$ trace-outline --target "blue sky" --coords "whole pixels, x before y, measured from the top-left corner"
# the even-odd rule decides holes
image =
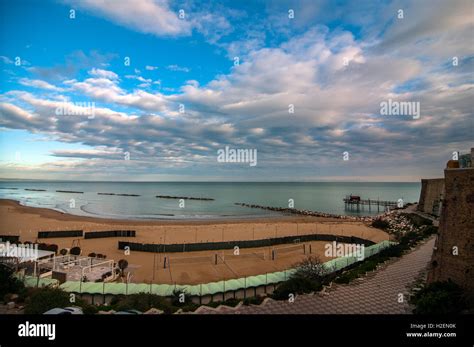
[[[60,1],[8,0],[0,3],[0,178],[110,180],[199,180],[214,181],[251,180],[317,181],[321,180],[416,181],[423,177],[438,177],[453,151],[466,152],[473,144],[473,3],[469,1],[256,1],[176,2],[161,0],[119,1],[69,0]],[[217,151],[227,146],[237,149],[255,149],[258,153],[258,165],[217,162]],[[380,115],[380,103],[389,100],[420,103],[421,118]],[[79,114],[57,114],[64,104],[73,105]],[[349,160],[343,160],[343,152],[349,152]]]

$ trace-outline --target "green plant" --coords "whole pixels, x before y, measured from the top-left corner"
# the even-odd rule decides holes
[[[452,281],[447,281],[443,282],[434,282],[419,291],[410,298],[410,303],[415,306],[413,313],[418,314],[448,314],[459,313],[466,308],[466,304],[463,298],[463,293],[461,288]]]
[[[244,305],[259,305],[263,302],[264,298],[260,296],[255,296],[257,297],[252,297],[244,299],[243,302]]]
[[[297,269],[295,276],[297,276],[310,279],[314,281],[321,282],[324,277],[327,273],[327,271],[323,264],[318,257],[313,256],[309,256],[300,262],[294,265]]]
[[[139,311],[144,312],[152,308],[156,308],[162,310],[166,313],[173,313],[177,308],[173,307],[170,302],[163,297],[157,295],[146,293],[140,293],[124,296],[118,297],[115,303],[111,303],[116,311],[134,309]]]
[[[25,314],[42,314],[47,311],[53,308],[63,308],[71,305],[69,294],[59,289],[45,288],[37,288],[32,290],[31,296],[26,299]]]
[[[433,224],[432,220],[419,215],[414,213],[402,213],[401,215],[407,218],[410,222],[412,224],[416,227],[426,226],[433,225]]]
[[[299,276],[292,276],[287,280],[279,284],[271,296],[274,300],[287,300],[291,294],[293,295],[307,293],[315,291],[318,291],[322,289],[322,285],[320,282],[307,278]]]
[[[121,272],[121,276],[123,277],[124,275],[124,271],[128,266],[128,261],[124,259],[122,259],[118,261],[118,266]]]
[[[184,291],[175,289],[173,292],[172,299],[172,305],[179,307],[185,306],[190,303],[192,302],[191,297],[191,296]]]
[[[23,283],[18,279],[14,276],[14,270],[6,265],[4,264],[0,264],[0,298],[5,298],[7,294],[17,294],[21,296],[25,293],[25,287]]]
[[[424,237],[427,237],[431,235],[439,233],[438,232],[438,227],[431,225],[429,225],[424,228],[422,232]]]
[[[380,218],[374,219],[371,225],[372,227],[377,228],[384,230],[388,228],[389,226],[389,225],[388,221],[384,220]]]
[[[81,253],[81,248],[79,247],[74,247],[70,249],[69,253],[72,255],[79,256]]]

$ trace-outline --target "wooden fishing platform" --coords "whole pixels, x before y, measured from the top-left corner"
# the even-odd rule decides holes
[[[362,209],[367,205],[370,211],[372,207],[376,207],[379,212],[381,207],[383,207],[383,210],[387,210],[387,208],[394,208],[398,207],[398,201],[393,201],[374,199],[360,199],[360,197],[350,195],[352,196],[347,196],[343,200],[345,204],[345,209],[353,210],[354,209],[358,210]]]

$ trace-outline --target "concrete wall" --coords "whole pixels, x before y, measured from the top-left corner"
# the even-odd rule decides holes
[[[275,289],[277,285],[275,283],[266,285],[233,291],[228,291],[225,293],[217,293],[213,295],[203,295],[202,297],[196,296],[191,297],[192,302],[199,304],[207,304],[213,301],[224,301],[228,299],[240,299],[251,298],[251,297],[268,295],[272,294]],[[102,294],[98,294],[76,293],[77,296],[85,301],[90,304],[97,305],[109,305],[114,297],[114,295],[108,294],[104,295]]]
[[[421,181],[422,185],[418,207],[418,211],[439,216],[442,208],[442,201],[444,193],[445,187],[445,182],[444,178],[439,178],[437,179],[422,179]]]
[[[428,282],[439,281],[445,281],[449,279],[461,286],[467,294],[470,302],[474,304],[474,168],[461,168],[457,169],[445,169],[445,195],[441,217],[438,237],[433,254],[431,270],[428,277]],[[456,249],[457,246],[457,255],[453,254]]]

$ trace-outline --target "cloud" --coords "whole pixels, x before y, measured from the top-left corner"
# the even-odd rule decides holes
[[[3,63],[8,64],[13,64],[14,62],[9,58],[5,56],[0,56],[0,59]]]
[[[166,68],[171,71],[188,72],[190,71],[190,69],[186,67],[182,67],[175,64],[171,64],[173,65],[168,65]]]
[[[104,67],[108,66],[110,61],[117,55],[113,54],[103,54],[97,51],[93,50],[87,53],[80,50],[73,52],[65,57],[65,62],[62,64],[58,64],[51,67],[33,66],[26,69],[43,80],[62,80],[69,79],[82,69],[90,69],[99,66]]]
[[[83,116],[58,116],[53,112],[61,101],[17,91],[6,92],[2,97],[0,126],[44,133],[60,141],[91,146],[91,151],[53,151],[52,156],[59,158],[91,159],[80,170],[97,173],[108,168],[110,172],[137,174],[181,174],[190,170],[197,175],[212,173],[219,176],[246,175],[243,168],[221,166],[216,161],[216,151],[226,145],[257,149],[259,154],[258,177],[270,173],[286,174],[286,168],[291,167],[295,179],[322,170],[318,175],[325,176],[370,172],[375,175],[400,176],[419,175],[437,166],[432,163],[445,160],[447,155],[472,143],[473,124],[472,109],[472,55],[467,47],[460,51],[465,53],[459,67],[453,67],[441,47],[457,47],[461,38],[466,37],[466,25],[453,19],[459,9],[447,12],[449,19],[442,19],[443,30],[430,29],[428,18],[437,18],[439,14],[436,10],[427,11],[428,16],[421,21],[426,28],[412,27],[408,21],[404,30],[392,28],[397,22],[388,22],[384,37],[373,33],[361,38],[340,28],[332,29],[323,25],[315,25],[270,46],[263,48],[263,39],[242,48],[235,44],[235,52],[245,52],[242,60],[227,73],[218,75],[206,84],[191,79],[167,95],[145,91],[152,81],[137,74],[123,76],[142,83],[130,90],[124,89],[118,75],[110,69],[90,68],[89,77],[66,80],[70,99],[85,98],[108,106],[96,109],[94,120]],[[380,103],[389,99],[421,102],[421,119],[380,116]],[[125,166],[120,155],[126,151],[130,152],[133,165]],[[348,151],[352,160],[342,168],[341,160],[343,151]],[[169,64],[168,70],[188,72],[188,68]],[[394,6],[390,6],[380,13],[382,18],[389,18]],[[398,37],[401,44],[396,47],[393,37]],[[421,43],[427,51],[416,49]],[[371,23],[371,19],[361,18],[363,22]],[[179,111],[180,104],[184,106],[184,112]]]
[[[154,66],[146,65],[145,68],[146,70],[153,71],[158,69],[158,67]]]
[[[53,85],[45,81],[39,80],[33,80],[26,78],[20,78],[19,83],[25,86],[41,89],[53,91],[56,91],[60,92],[65,90],[64,89]]]
[[[89,71],[89,73],[90,75],[95,77],[107,79],[112,80],[116,80],[118,79],[118,75],[115,73],[111,71],[100,69],[93,68],[93,69]]]
[[[74,7],[87,10],[90,14],[105,18],[118,24],[140,32],[160,36],[172,36],[189,35],[192,29],[190,22],[178,18],[178,14],[171,9],[166,1],[141,0],[132,2],[126,1],[104,0],[100,1],[90,0],[67,0],[64,2]]]

